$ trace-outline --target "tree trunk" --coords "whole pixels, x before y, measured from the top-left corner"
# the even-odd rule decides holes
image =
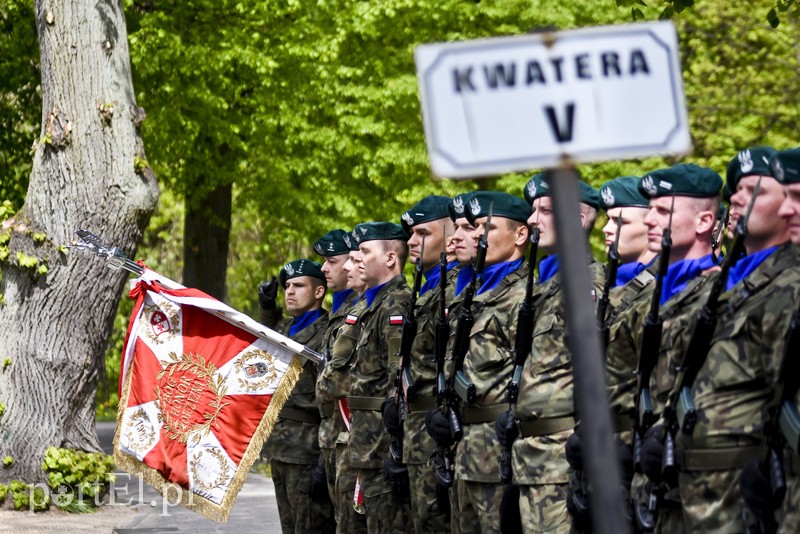
[[[128,273],[107,268],[98,257],[58,247],[75,240],[75,229],[86,228],[132,256],[158,200],[158,185],[145,160],[139,129],[145,113],[135,104],[125,23],[121,0],[35,0],[36,22],[41,54],[41,83],[43,104],[41,137],[35,148],[33,167],[25,203],[20,212],[4,224],[2,232],[10,232],[9,254],[2,266],[0,289],[6,303],[0,307],[0,360],[10,357],[11,365],[0,369],[0,401],[7,407],[0,419],[0,457],[11,456],[15,463],[9,468],[0,466],[0,481],[15,479],[38,481],[44,478],[41,465],[44,448],[52,445],[87,450],[99,450],[94,424],[94,398],[99,370]]]
[[[226,273],[232,210],[232,184],[217,186],[213,191],[198,202],[187,201],[184,230],[184,254],[183,285],[197,288],[220,300],[224,300],[225,295]]]

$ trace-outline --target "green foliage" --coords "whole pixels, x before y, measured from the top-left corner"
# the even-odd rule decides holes
[[[13,465],[14,463],[14,459],[10,456],[7,456],[3,457],[2,462],[5,467],[9,467]]]
[[[14,510],[19,511],[43,511],[48,509],[50,504],[50,499],[42,487],[31,484],[18,480],[12,480],[7,488],[0,484],[0,504],[5,500],[7,492],[11,492]]]
[[[5,412],[6,407],[4,403],[0,403],[0,417],[2,417]]]
[[[4,0],[0,5],[0,203],[0,220],[4,220],[3,209],[7,204],[14,212],[21,207],[26,192],[32,164],[30,153],[31,143],[37,135],[41,118],[41,97],[39,87],[40,74],[38,57],[39,53],[35,24],[34,4],[26,0]]]
[[[29,256],[18,250],[16,257],[18,263],[20,267],[34,269],[39,263],[39,259],[34,256]]]
[[[0,505],[1,507],[4,503],[6,498],[9,491],[9,489],[8,485],[2,484],[0,482]]]
[[[107,492],[114,479],[113,472],[115,465],[112,457],[101,453],[91,453],[69,449],[51,447],[45,450],[42,468],[48,476],[48,485],[59,498],[54,501],[57,506],[71,512],[89,512],[98,497]]]
[[[11,366],[12,362],[11,358],[5,357],[7,358],[4,358],[2,366],[2,367],[4,371],[7,367]]]

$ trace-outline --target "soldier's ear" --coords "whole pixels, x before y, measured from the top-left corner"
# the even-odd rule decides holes
[[[716,215],[713,212],[705,210],[697,214],[696,219],[696,233],[701,234],[713,232],[715,224]]]
[[[322,284],[320,284],[315,288],[314,293],[315,300],[319,300],[323,298],[325,294],[326,290],[326,286]]]
[[[529,235],[529,229],[526,224],[522,224],[517,227],[515,234],[515,242],[514,240],[516,246],[525,246],[527,242]]]

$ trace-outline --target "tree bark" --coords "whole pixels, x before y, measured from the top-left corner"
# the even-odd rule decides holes
[[[0,457],[12,456],[14,465],[0,469],[0,481],[19,479],[31,482],[44,479],[41,464],[44,449],[51,445],[87,450],[99,450],[94,424],[94,398],[99,370],[128,272],[109,270],[99,258],[59,247],[75,240],[75,229],[86,228],[132,256],[158,200],[158,185],[146,161],[138,129],[145,114],[135,103],[124,15],[121,0],[35,0],[36,22],[41,55],[42,129],[35,151],[29,186],[24,206],[1,230],[11,233],[8,259],[3,263],[0,290],[6,303],[0,307],[0,360],[10,357],[11,365],[0,369],[0,402],[7,407],[0,419]],[[39,260],[33,268],[24,266],[26,257]]]
[[[225,299],[226,273],[232,211],[232,184],[219,185],[209,194],[196,203],[187,200],[184,229],[184,255],[183,285],[197,288],[220,300]]]

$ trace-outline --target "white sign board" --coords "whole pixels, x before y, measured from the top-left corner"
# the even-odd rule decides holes
[[[671,21],[664,21],[451,43],[421,45],[414,51],[428,148],[433,174],[446,177],[461,178],[559,166],[565,160],[575,163],[689,152],[692,146],[685,106],[676,31]]]

